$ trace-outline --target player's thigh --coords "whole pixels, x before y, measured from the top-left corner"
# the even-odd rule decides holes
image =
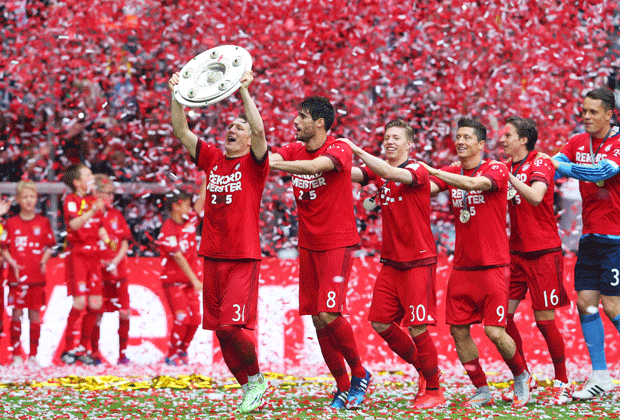
[[[532,309],[538,311],[551,310],[569,305],[570,301],[563,283],[563,254],[559,251],[544,254],[534,259],[529,260],[527,265],[528,275],[527,279],[532,301]]]
[[[234,261],[214,261],[205,259],[204,270],[203,309],[203,328],[214,330],[220,325],[237,325],[252,329],[255,327],[257,317],[259,270],[260,266],[259,261],[252,260]]]
[[[337,313],[342,313],[346,311],[346,295],[348,288],[348,283],[352,265],[352,261],[353,247],[345,247],[320,252],[316,252],[315,267],[319,288],[316,296],[318,312]]]
[[[397,284],[405,278],[404,272],[383,264],[378,275],[373,288],[373,295],[369,311],[368,320],[385,324],[400,323],[405,313],[403,304],[401,302],[398,292]]]
[[[595,237],[591,235],[581,238],[575,268],[575,291],[595,290],[606,296],[620,296],[620,242],[612,239]]]
[[[403,326],[407,327],[417,325],[436,325],[436,290],[435,286],[436,280],[436,264],[414,267],[406,271],[402,282],[398,285],[400,300],[405,310],[405,315],[403,319]]]
[[[163,288],[167,303],[175,319],[179,316],[186,316],[188,312],[188,304],[186,295],[185,290],[185,284],[181,283],[171,283],[169,284],[165,284]]]
[[[511,254],[510,270],[509,293],[509,299],[514,300],[521,301],[525,299],[528,290],[527,275],[524,259],[519,255],[515,254]]]
[[[479,309],[484,298],[483,292],[476,280],[477,271],[457,270],[453,269],[448,281],[447,287],[446,306],[446,323],[457,326],[482,322],[482,313]]]
[[[484,326],[492,326],[505,327],[508,310],[508,267],[497,267],[479,271],[479,281],[486,291],[484,299],[484,304],[482,309],[483,313]]]
[[[46,301],[45,286],[41,284],[27,286],[28,287],[25,298],[25,305],[24,307],[29,309],[29,311],[40,311],[46,305]]]
[[[87,258],[74,252],[70,252],[66,254],[65,263],[65,276],[68,294],[72,296],[85,296],[89,294],[88,286],[89,274],[89,269],[90,265]]]

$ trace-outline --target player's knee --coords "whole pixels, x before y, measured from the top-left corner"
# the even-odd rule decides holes
[[[612,320],[617,317],[620,313],[620,296],[601,296],[601,300],[603,308],[603,310],[608,318]]]
[[[86,297],[84,296],[79,296],[75,297],[74,295],[73,302],[73,308],[80,311],[85,309],[86,305]]]
[[[320,312],[318,316],[321,321],[326,325],[329,324],[338,318],[341,315],[338,313],[324,312]]]
[[[236,333],[239,327],[234,326],[230,325],[227,325],[223,326],[219,326],[215,331],[216,336],[218,339],[220,343],[225,343],[229,341]]]
[[[409,332],[412,337],[416,337],[421,334],[425,332],[427,329],[427,325],[412,325],[407,328]]]
[[[21,309],[15,309],[13,310],[12,319],[16,321],[22,320],[21,319],[23,312]]]
[[[484,329],[486,336],[494,343],[498,343],[501,339],[505,333],[505,331],[503,328],[494,326],[485,326]]]
[[[29,310],[29,318],[30,322],[36,324],[40,324],[41,322],[40,312],[39,311]]]
[[[470,335],[470,333],[469,328],[465,328],[461,326],[451,326],[450,328],[450,332],[452,336],[456,342],[460,342],[469,339]]]
[[[123,309],[119,310],[119,318],[122,319],[126,320],[130,319],[130,310],[128,309]]]
[[[390,328],[391,324],[381,323],[382,322],[371,321],[371,325],[375,332],[379,333],[379,334],[385,331]]]

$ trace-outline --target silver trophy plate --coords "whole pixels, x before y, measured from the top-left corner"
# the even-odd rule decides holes
[[[245,71],[252,69],[252,58],[245,48],[233,45],[222,45],[208,50],[198,55],[188,62],[180,71],[179,83],[174,88],[174,95],[177,101],[183,105],[190,107],[204,107],[222,100],[234,93],[240,86],[240,81]]]

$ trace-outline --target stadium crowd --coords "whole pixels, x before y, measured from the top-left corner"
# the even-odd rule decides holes
[[[500,123],[505,117],[516,114],[534,119],[540,126],[539,149],[555,153],[577,123],[578,99],[588,86],[609,82],[618,62],[618,13],[615,2],[505,2],[430,1],[412,5],[396,1],[365,1],[352,3],[341,0],[316,2],[259,0],[254,2],[144,1],[97,0],[88,4],[70,0],[8,1],[1,4],[0,121],[2,179],[11,182],[24,177],[55,182],[69,165],[81,161],[119,181],[138,181],[192,184],[196,192],[202,176],[173,138],[169,117],[167,82],[169,75],[198,53],[220,44],[239,44],[251,52],[256,79],[256,100],[264,120],[270,147],[276,149],[292,140],[295,100],[311,93],[323,93],[335,104],[337,116],[332,133],[349,137],[372,153],[379,153],[383,122],[397,116],[408,121],[417,132],[413,156],[435,165],[446,163],[454,151],[452,143],[455,120],[464,113],[477,117],[490,128],[488,150],[495,156]],[[263,254],[270,255],[295,246],[297,223],[289,177],[271,174],[263,197]],[[150,245],[161,227],[162,197],[143,191],[139,197],[117,197],[134,233],[133,249],[148,256],[157,250]],[[190,115],[191,128],[208,140],[219,140],[240,99],[233,97]],[[373,252],[379,248],[380,218],[356,205],[364,248]],[[441,253],[450,245],[447,204],[434,201],[432,219]]]
[[[493,401],[468,328],[484,320],[485,331],[514,375],[513,407],[523,407],[530,399],[531,376],[521,353],[519,332],[504,326],[525,294],[510,285],[511,312],[502,304],[508,295],[505,269],[515,261],[508,253],[505,219],[509,174],[531,176],[519,171],[528,158],[539,169],[526,186],[520,178],[509,179],[526,201],[549,190],[544,203],[553,248],[515,249],[525,260],[553,252],[554,266],[540,259],[539,266],[554,269],[554,293],[562,283],[560,238],[556,236],[553,212],[553,173],[584,180],[584,243],[609,244],[609,256],[617,252],[617,208],[618,132],[613,130],[614,95],[602,85],[615,90],[620,62],[618,11],[616,2],[506,2],[429,1],[411,5],[396,1],[328,1],[183,2],[26,0],[5,2],[0,8],[2,46],[0,76],[1,175],[4,181],[17,182],[18,214],[9,214],[2,240],[3,258],[8,262],[11,349],[14,362],[26,357],[19,349],[22,309],[29,309],[31,350],[36,351],[41,325],[37,309],[44,305],[45,268],[55,243],[49,221],[34,211],[38,199],[36,181],[64,181],[69,190],[63,199],[67,287],[73,299],[61,361],[67,363],[99,364],[99,322],[104,311],[120,311],[119,363],[126,363],[129,303],[125,262],[130,245],[143,256],[160,252],[169,266],[160,277],[174,318],[165,364],[186,364],[187,349],[201,321],[197,291],[204,287],[196,275],[199,217],[209,190],[202,231],[213,233],[199,248],[205,260],[203,328],[215,330],[227,365],[245,392],[239,411],[250,412],[259,407],[268,385],[259,368],[252,338],[244,334],[256,321],[259,257],[299,247],[301,315],[311,315],[324,359],[338,386],[331,408],[359,408],[373,375],[362,365],[352,327],[342,315],[353,252],[360,240],[365,253],[380,253],[385,267],[369,313],[374,328],[398,356],[408,355],[420,373],[417,407],[428,408],[446,404],[438,382],[437,351],[425,327],[434,324],[435,241],[438,253],[455,252],[447,315],[460,359],[477,391],[465,404],[484,406]],[[592,251],[598,244],[580,251],[575,272],[580,318],[594,373],[574,398],[588,399],[613,389],[605,358],[598,303],[617,328],[620,322],[617,307],[618,267]],[[209,107],[187,111],[170,94],[183,64],[200,52],[223,43],[244,46],[253,57],[253,71],[245,74],[239,94]],[[424,197],[448,191],[451,199],[434,200],[429,218],[422,210],[417,222],[430,220],[424,257],[410,262],[411,239],[384,246],[415,213],[389,210],[391,190],[419,188]],[[535,308],[537,324],[545,336],[556,369],[555,404],[570,401],[564,362],[564,344],[554,323],[553,309],[570,304],[564,291]],[[385,222],[359,199],[343,198],[352,179],[364,185],[373,177],[387,180],[378,189]],[[165,197],[147,190],[113,200],[113,183],[156,182],[175,192]],[[237,196],[215,194],[203,171],[223,179],[236,170],[240,180]],[[23,232],[32,227],[32,235],[47,237],[27,256]],[[521,139],[525,140],[506,166],[493,160]],[[400,289],[415,290],[422,280],[430,285],[423,296],[410,297]],[[174,195],[181,185],[201,194],[193,212],[191,194]],[[304,187],[304,178],[327,186],[320,196]],[[406,142],[397,159],[381,145]],[[412,311],[408,337],[400,326],[409,307]],[[531,153],[535,149],[556,158],[545,163]],[[448,224],[456,226],[456,246],[450,245]],[[594,137],[599,148],[588,156],[584,149]],[[581,131],[578,115],[591,120]],[[520,220],[540,221],[538,213]],[[460,166],[448,166],[457,154]],[[258,179],[265,183],[262,201]],[[375,157],[386,154],[389,165]],[[601,266],[612,273],[596,274]],[[351,170],[363,160],[368,166]]]

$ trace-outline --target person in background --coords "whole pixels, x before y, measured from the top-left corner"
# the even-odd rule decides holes
[[[10,266],[8,273],[9,294],[7,304],[13,307],[13,311],[10,329],[10,347],[13,365],[20,365],[24,362],[21,344],[21,332],[23,310],[27,308],[30,324],[30,349],[27,362],[31,366],[39,366],[36,360],[41,329],[41,310],[46,305],[45,290],[46,281],[45,277],[47,262],[51,256],[56,242],[49,219],[37,213],[36,208],[38,197],[36,185],[33,181],[22,180],[17,183],[15,199],[20,208],[19,213],[6,221],[4,231],[0,236],[3,256]]]
[[[192,196],[183,190],[175,190],[166,194],[166,206],[170,217],[163,223],[158,240],[163,256],[162,263],[163,267],[160,277],[166,298],[173,317],[173,324],[171,329],[168,350],[165,360],[165,364],[177,366],[183,364],[188,364],[187,355],[187,350],[201,322],[200,305],[200,300],[197,292],[203,289],[202,282],[197,278],[198,268],[198,248],[196,231],[199,223],[199,215],[202,211],[204,200],[199,200],[194,212],[192,208]]]
[[[119,342],[119,351],[118,364],[128,364],[130,361],[126,353],[129,335],[130,319],[130,302],[128,289],[127,268],[127,253],[131,236],[131,232],[122,212],[113,207],[114,195],[114,184],[108,176],[103,174],[95,174],[95,196],[106,204],[101,216],[102,224],[108,235],[107,242],[100,241],[100,255],[103,289],[103,312],[119,312],[119,326],[118,330]],[[100,323],[97,323],[90,343],[94,359],[101,361],[102,358],[99,349]]]

